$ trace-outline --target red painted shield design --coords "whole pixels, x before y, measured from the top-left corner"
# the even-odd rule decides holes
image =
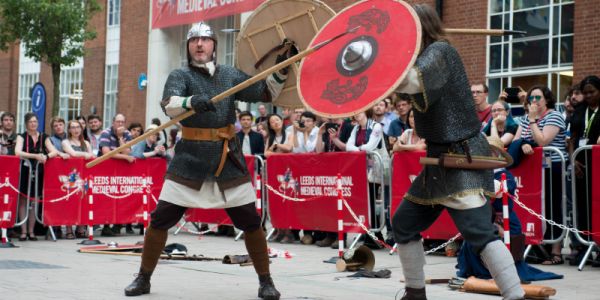
[[[311,42],[311,47],[343,32],[358,26],[358,31],[346,35],[321,48],[314,54],[305,58],[301,65],[298,85],[301,99],[309,109],[319,115],[333,118],[350,116],[368,109],[378,101],[391,94],[400,83],[418,55],[421,41],[421,28],[417,15],[411,7],[403,1],[385,0],[371,0],[356,3],[340,12],[323,27]]]

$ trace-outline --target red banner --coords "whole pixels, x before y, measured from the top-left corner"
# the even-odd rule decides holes
[[[12,228],[16,221],[16,216],[18,197],[18,192],[14,190],[19,188],[19,177],[20,159],[15,156],[0,156],[0,228]]]
[[[426,155],[425,151],[406,151],[402,152],[395,152],[393,159],[391,203],[390,213],[392,217],[400,204],[413,181],[422,170],[422,166],[419,162],[419,158]],[[421,233],[424,239],[442,239],[446,240],[456,235],[459,231],[445,209],[440,216],[428,229]]]
[[[544,201],[542,197],[543,183],[543,162],[544,158],[542,148],[535,148],[533,155],[525,155],[521,161],[518,167],[509,170],[514,176],[517,186],[516,194],[520,202],[537,213],[543,214],[542,206]],[[536,245],[541,243],[543,239],[542,221],[525,210],[514,202],[514,209],[522,225],[522,229],[523,233],[526,237],[526,244]]]
[[[269,157],[267,165],[268,204],[272,225],[276,228],[304,229],[337,232],[337,194],[336,185],[337,173],[342,174],[343,196],[358,218],[364,221],[365,226],[370,227],[367,177],[367,161],[365,152],[337,152],[335,153],[305,154],[278,154]],[[356,221],[344,206],[343,220],[345,232],[362,232]],[[304,199],[306,201],[295,201],[288,198]],[[270,189],[277,190],[277,194]]]
[[[253,10],[261,4],[264,0],[152,0],[152,29],[164,28],[178,25],[195,23],[203,20],[207,20],[241,13]]]
[[[597,145],[592,147],[592,174],[591,178],[589,182],[594,182],[597,184],[592,184],[592,205],[591,213],[592,219],[592,232],[600,233],[600,186],[596,183],[600,182],[600,146]],[[600,244],[600,236],[596,235],[592,235],[594,240],[598,244]]]
[[[136,162],[131,164],[122,160],[111,159],[90,169],[85,168],[85,161],[81,159],[51,159],[46,163],[44,181],[44,223],[48,225],[110,224],[119,224],[143,222],[144,211],[150,212],[154,209],[163,184],[166,170],[166,160],[159,158],[136,160]],[[93,211],[91,222],[89,210]]]
[[[224,209],[203,209],[195,208],[193,209],[187,209],[185,216],[185,220],[188,222],[197,222],[214,224],[227,225],[234,225]],[[255,157],[250,155],[245,155],[246,166],[250,173],[252,177],[252,184],[255,185],[255,173],[256,175]]]

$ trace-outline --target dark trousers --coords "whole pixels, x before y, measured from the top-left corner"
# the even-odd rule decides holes
[[[157,205],[155,210],[151,214],[151,226],[156,229],[167,230],[176,224],[182,217],[187,209],[188,208],[180,206],[161,200],[160,200]],[[245,205],[225,209],[228,215],[232,221],[235,227],[246,232],[254,231],[260,228],[261,224],[261,220],[256,210],[255,204],[253,202]]]
[[[499,239],[496,228],[492,223],[492,208],[488,201],[481,207],[463,210],[459,210],[439,205],[423,205],[417,204],[405,199],[400,204],[393,217],[392,223],[395,242],[402,244],[412,241],[417,241],[422,238],[420,233],[430,227],[439,216],[445,208],[447,209],[456,226],[466,241],[470,242],[475,252],[480,253],[488,243]]]

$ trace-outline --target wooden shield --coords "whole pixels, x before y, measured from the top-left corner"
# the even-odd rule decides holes
[[[298,81],[298,88],[301,100],[308,109],[319,115],[331,118],[348,117],[369,109],[378,101],[390,95],[400,84],[415,61],[421,45],[421,26],[417,14],[408,3],[396,0],[370,0],[357,3],[342,10],[323,27],[311,42],[310,47],[327,40],[343,32],[359,27],[354,33],[347,34],[333,41],[302,61]]]
[[[335,15],[334,11],[324,3],[314,0],[271,0],[264,3],[255,10],[244,24],[236,40],[236,67],[250,75],[256,74],[274,65],[277,53],[271,53],[259,67],[255,69],[255,63],[271,50],[282,42],[284,38],[294,41],[299,51],[305,50],[313,38],[324,24]],[[282,92],[277,99],[274,99],[273,104],[282,107],[294,108],[303,106],[298,95],[296,87],[298,68],[295,64],[290,67],[289,75]]]

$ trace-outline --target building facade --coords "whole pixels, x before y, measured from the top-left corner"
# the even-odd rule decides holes
[[[592,0],[406,0],[409,4],[426,3],[436,8],[447,28],[497,28],[528,31],[526,35],[497,37],[470,35],[449,35],[449,40],[458,50],[464,62],[469,78],[472,82],[486,82],[490,88],[489,101],[493,101],[504,87],[519,86],[526,90],[535,84],[547,84],[561,101],[568,87],[586,76],[599,73],[600,51],[596,41],[600,6]],[[76,64],[61,71],[60,115],[67,120],[78,115],[100,114],[108,125],[116,112],[124,113],[130,121],[137,121],[147,126],[154,116],[166,120],[158,104],[162,96],[162,88],[170,71],[186,63],[186,34],[193,21],[189,20],[160,28],[153,28],[153,19],[166,11],[153,9],[152,5],[180,4],[179,10],[192,10],[205,1],[137,0],[102,0],[103,11],[92,17],[91,26],[97,31],[97,38],[86,43],[87,55]],[[50,69],[46,64],[34,62],[23,55],[17,43],[6,52],[0,52],[0,111],[10,111],[17,115],[18,129],[23,131],[22,116],[31,109],[30,91],[33,84],[39,81],[45,85],[48,95],[52,95],[52,81]],[[218,35],[217,59],[220,64],[233,64],[235,52],[235,33],[221,31],[221,29],[240,28],[250,12],[221,15],[207,21]],[[324,0],[336,12],[355,2],[351,0]],[[46,119],[50,118],[51,107],[47,107]],[[146,76],[146,85],[140,83],[140,78]],[[215,4],[220,1],[207,1]]]

